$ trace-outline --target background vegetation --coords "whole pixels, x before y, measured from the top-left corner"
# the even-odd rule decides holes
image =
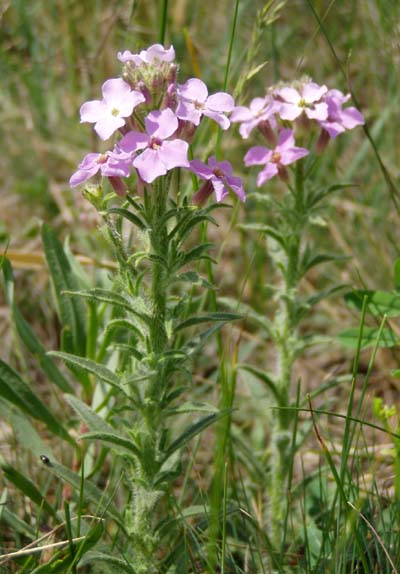
[[[320,415],[317,426],[323,430],[323,443],[313,429],[306,396],[327,384],[327,391],[314,400],[317,407],[346,416],[354,356],[359,371],[352,414],[385,428],[397,430],[398,384],[391,372],[399,366],[398,348],[379,349],[370,368],[371,348],[358,353],[336,342],[337,334],[360,323],[360,311],[348,306],[340,293],[316,307],[303,329],[321,336],[321,344],[296,363],[296,379],[301,380],[299,426],[305,436],[293,467],[292,494],[296,504],[286,526],[292,544],[275,563],[269,556],[263,482],[267,481],[269,397],[260,380],[244,371],[233,377],[237,363],[249,361],[261,369],[273,369],[270,345],[249,320],[224,328],[220,346],[209,344],[193,366],[195,396],[217,405],[235,407],[232,420],[213,427],[186,448],[187,474],[175,489],[183,509],[218,507],[216,482],[230,484],[223,498],[237,504],[220,509],[228,526],[223,532],[199,526],[188,510],[186,557],[181,572],[262,572],[262,567],[291,572],[389,572],[400,565],[398,462],[399,443],[389,433],[355,424],[352,446],[345,454],[341,449],[345,419]],[[6,248],[15,270],[15,301],[47,350],[59,348],[59,321],[43,255],[39,221],[47,222],[78,258],[91,282],[110,274],[110,249],[99,232],[96,212],[67,182],[82,156],[97,145],[90,127],[79,126],[78,109],[83,101],[98,97],[103,80],[121,73],[115,54],[120,50],[136,51],[158,41],[163,3],[152,1],[4,0],[0,8],[0,165],[1,171],[0,250]],[[305,75],[344,92],[351,90],[367,122],[366,132],[360,128],[329,145],[315,184],[350,183],[354,185],[331,197],[330,208],[319,222],[318,241],[329,250],[347,257],[310,274],[301,287],[308,294],[340,282],[352,288],[392,290],[396,284],[392,267],[399,256],[399,214],[400,4],[395,0],[296,0],[268,2],[240,0],[227,88],[243,105],[280,80],[290,81]],[[170,0],[167,7],[166,45],[174,44],[183,77],[203,77],[212,92],[223,87],[235,8],[232,0]],[[242,230],[236,224],[266,218],[266,207],[249,200],[243,210],[234,209],[218,215],[219,228],[212,231],[217,263],[214,279],[221,297],[233,297],[266,315],[269,310],[269,292],[264,287],[271,279],[271,266],[262,237]],[[48,493],[54,508],[69,497],[68,488],[49,474],[37,454],[53,455],[69,469],[76,462],[60,440],[42,425],[31,422],[39,434],[34,435],[24,418],[0,402],[1,459]],[[66,426],[76,426],[72,410],[67,410],[60,391],[51,385],[17,334],[4,290],[0,295],[0,357],[15,367]],[[6,494],[2,499],[0,533],[4,552],[19,548],[51,527],[37,520],[38,504],[15,487],[9,471],[1,477]],[[344,518],[333,515],[339,493],[333,465],[348,464],[355,482],[347,486],[359,508]],[[255,190],[255,178],[243,166],[244,143],[234,133],[224,141],[224,150],[249,191]],[[223,546],[225,559],[217,566],[198,549],[216,541]],[[0,563],[0,572],[31,572],[34,562],[17,561]],[[99,486],[117,481],[107,457],[95,480]],[[376,399],[396,410],[386,418]],[[339,525],[344,521],[353,534],[354,545]],[[391,318],[390,326],[398,338],[400,326]],[[212,134],[203,131],[204,153]],[[35,567],[49,559],[50,555],[35,558]],[[219,376],[222,362],[226,378]],[[237,520],[226,520],[231,511]]]

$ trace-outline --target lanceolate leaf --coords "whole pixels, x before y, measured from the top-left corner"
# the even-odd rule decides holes
[[[88,440],[92,439],[94,440],[98,440],[105,443],[117,448],[117,450],[123,449],[123,450],[135,455],[136,457],[140,458],[140,453],[137,447],[131,440],[124,437],[118,435],[113,432],[91,432],[80,435],[79,439]]]
[[[266,386],[272,393],[279,404],[281,404],[281,397],[275,382],[271,376],[268,373],[248,364],[238,364],[236,369],[240,370],[245,371],[251,374],[263,382]]]
[[[361,310],[362,308],[364,297],[367,297],[367,309],[371,314],[381,316],[386,315],[389,317],[395,317],[400,315],[400,294],[396,292],[376,291],[366,290],[357,290],[359,291],[354,291],[345,295],[345,302],[351,307]]]
[[[24,494],[47,513],[56,518],[56,512],[49,504],[35,485],[27,478],[12,466],[3,462],[0,466],[6,477],[10,481]]]
[[[132,223],[137,227],[142,230],[146,229],[146,224],[137,216],[132,212],[126,209],[122,208],[111,208],[107,210],[108,215],[109,214],[114,214],[119,215]]]
[[[96,413],[87,405],[73,395],[66,394],[64,396],[66,400],[75,411],[81,419],[88,427],[90,431],[97,432],[105,432],[107,433],[114,432],[113,428],[100,416]]]
[[[73,439],[47,408],[44,404],[31,389],[27,383],[21,379],[17,372],[5,363],[0,360],[0,395],[6,400],[10,402],[31,416],[45,423],[48,428],[56,435],[73,444],[75,444]]]
[[[127,561],[112,555],[110,548],[109,553],[95,551],[91,551],[87,552],[80,562],[80,566],[93,563],[104,564],[112,573],[119,574],[123,572],[130,574],[136,574],[132,568]]]
[[[144,312],[140,312],[133,307],[134,302],[130,301],[121,294],[105,289],[96,288],[94,289],[83,291],[65,291],[64,294],[74,297],[83,297],[95,302],[102,302],[111,304],[124,309],[130,312],[139,318],[148,325],[150,320],[149,316]]]
[[[72,270],[69,262],[64,252],[62,245],[51,228],[45,224],[42,226],[42,237],[46,259],[51,275],[60,314],[62,324],[65,331],[64,341],[68,352],[73,352],[79,355],[84,355],[86,347],[86,337],[85,310],[81,301],[72,299],[64,296],[63,292],[67,290],[75,291],[79,289],[79,285],[77,279]]]
[[[337,337],[338,342],[345,346],[354,349],[358,348],[359,332],[359,328],[351,328],[340,333]],[[361,342],[361,347],[364,348],[374,346],[377,341],[380,329],[378,328],[369,327],[363,326],[363,334]],[[383,329],[381,335],[379,342],[379,347],[392,347],[398,345],[400,341],[398,337],[389,329]]]
[[[119,383],[119,377],[116,375],[105,366],[90,359],[63,352],[51,351],[49,355],[62,359],[68,364],[81,368],[87,372],[94,375],[99,379],[121,390]]]
[[[164,461],[168,459],[175,451],[181,448],[194,437],[201,432],[206,428],[218,420],[231,413],[233,409],[226,409],[218,413],[212,414],[205,417],[187,427],[183,433],[170,445],[165,453]]]
[[[102,491],[89,480],[85,479],[84,484],[83,499],[87,504],[88,502],[93,503],[97,513],[111,516],[124,530],[124,525],[121,516],[115,507],[107,498],[107,494],[103,491]],[[70,484],[76,490],[77,494],[81,488],[81,476],[53,460],[49,460],[44,466],[51,473],[60,479]]]
[[[14,322],[21,340],[33,355],[37,357],[43,370],[52,382],[54,382],[62,391],[72,393],[73,391],[72,387],[53,361],[47,354],[45,349],[38,338],[22,315],[15,303],[12,308]]]
[[[206,322],[228,322],[240,319],[243,317],[241,315],[234,313],[230,313],[218,312],[216,313],[211,313],[207,315],[201,316],[195,316],[188,319],[179,324],[175,328],[175,332],[191,326]]]

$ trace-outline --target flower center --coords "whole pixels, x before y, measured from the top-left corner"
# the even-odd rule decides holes
[[[154,150],[158,150],[161,146],[163,141],[158,138],[152,138],[150,143],[149,147]]]
[[[201,110],[205,108],[204,103],[200,102],[196,100],[194,101],[194,105],[197,110]]]
[[[216,167],[213,171],[213,172],[216,176],[220,178],[224,176],[224,173],[220,168]]]
[[[308,107],[307,106],[307,101],[306,103],[305,99],[302,98],[299,102],[299,107],[304,108]]]
[[[98,165],[99,164],[103,164],[106,163],[108,158],[108,154],[106,153],[101,154],[97,160]]]
[[[120,111],[116,108],[113,108],[111,111],[111,115],[115,117],[119,115]]]
[[[281,158],[281,154],[278,152],[274,152],[272,156],[271,161],[274,163],[280,163]]]

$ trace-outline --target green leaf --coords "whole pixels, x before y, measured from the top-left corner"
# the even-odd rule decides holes
[[[344,346],[349,348],[356,349],[358,344],[360,332],[358,328],[351,328],[340,333],[337,337],[338,342]],[[363,335],[361,341],[361,347],[364,348],[372,346],[376,344],[378,338],[379,328],[363,326]],[[379,347],[391,347],[396,346],[399,342],[399,338],[389,329],[383,329],[379,343]]]
[[[284,250],[286,250],[286,243],[284,238],[282,234],[278,230],[273,227],[269,225],[263,224],[252,223],[248,224],[242,224],[238,225],[239,229],[247,231],[253,231],[265,234],[274,239],[281,245]]]
[[[164,456],[163,462],[169,458],[175,451],[183,447],[188,442],[206,428],[220,419],[226,416],[232,412],[232,409],[226,409],[224,410],[207,416],[194,423],[187,427],[184,431],[168,448],[165,453],[165,458]]]
[[[394,282],[395,288],[396,290],[400,290],[400,259],[397,259],[394,264],[393,272],[394,276]]]
[[[252,321],[266,332],[269,334],[271,334],[273,330],[273,326],[268,318],[254,310],[251,306],[241,302],[239,302],[235,299],[226,297],[219,297],[218,302],[222,305],[233,310],[233,309],[241,314],[242,318]]]
[[[48,377],[53,382],[64,392],[72,393],[73,389],[70,384],[60,371],[56,365],[48,355],[45,349],[39,339],[14,303],[12,307],[13,318],[18,333],[21,339],[27,348],[39,361],[41,367]]]
[[[90,301],[107,303],[124,309],[130,312],[139,318],[147,324],[150,322],[150,317],[144,313],[140,313],[131,306],[135,303],[140,303],[140,300],[136,299],[131,302],[122,295],[113,291],[99,288],[94,288],[96,289],[77,291],[65,291],[64,294],[74,297],[81,297],[89,299]]]
[[[12,466],[6,463],[1,463],[0,466],[8,480],[13,484],[25,495],[37,505],[42,508],[47,513],[56,518],[56,512],[49,504],[36,486],[31,481]]]
[[[96,511],[102,514],[108,515],[116,521],[120,527],[125,530],[123,521],[118,511],[113,504],[105,500],[105,492],[101,490],[88,479],[86,478],[84,482],[83,491],[83,499],[84,503],[90,503],[94,504]],[[44,464],[44,467],[52,474],[61,480],[69,484],[79,493],[81,489],[81,476],[52,459],[49,462]]]
[[[37,530],[33,528],[6,507],[3,507],[2,518],[2,522],[8,524],[11,528],[13,532],[17,532],[33,540],[37,538]]]
[[[42,238],[44,246],[45,255],[53,283],[62,325],[65,331],[64,340],[66,346],[65,350],[80,355],[84,355],[86,347],[86,338],[85,309],[81,301],[77,300],[73,300],[64,296],[62,292],[70,290],[75,291],[79,289],[79,284],[77,279],[73,272],[68,259],[59,240],[57,238],[54,232],[47,224],[42,225]]]
[[[281,397],[275,382],[274,380],[268,373],[248,364],[238,364],[237,369],[250,373],[264,383],[274,396],[278,403],[281,404]]]
[[[119,377],[103,365],[93,360],[67,353],[55,351],[52,351],[47,354],[54,357],[60,358],[68,364],[78,367],[91,374],[103,381],[121,390]]]
[[[209,403],[202,402],[196,401],[188,401],[174,408],[168,409],[166,411],[166,416],[171,416],[184,413],[200,412],[217,413],[219,412],[218,408],[213,405]]]
[[[113,428],[100,416],[96,413],[87,405],[79,399],[73,395],[66,394],[64,396],[66,400],[78,415],[81,419],[88,427],[90,431],[97,432],[104,432],[108,433],[113,432]]]
[[[143,231],[147,228],[146,224],[137,216],[132,212],[126,209],[122,208],[111,208],[107,210],[108,215],[109,214],[115,214],[120,216],[126,219],[132,223],[137,227]]]
[[[188,327],[192,326],[206,322],[222,322],[224,323],[237,320],[242,319],[242,315],[235,313],[215,312],[217,313],[212,313],[202,316],[195,316],[188,319],[180,323],[175,327],[175,331],[178,331]]]
[[[359,290],[346,294],[344,297],[346,303],[349,307],[361,310],[362,308],[364,297],[367,297],[367,309],[371,314],[381,316],[386,315],[389,317],[395,317],[400,315],[400,293],[395,292],[364,290]]]
[[[129,439],[115,434],[115,432],[91,432],[80,435],[79,439],[84,440],[88,440],[92,439],[101,441],[106,443],[123,450],[135,455],[136,457],[140,458],[141,454],[139,450],[135,444]]]
[[[4,399],[13,404],[31,416],[45,423],[48,428],[55,434],[75,446],[75,442],[69,434],[32,390],[26,382],[22,380],[18,373],[0,359],[0,394]]]
[[[182,253],[177,263],[174,267],[174,270],[180,269],[182,267],[194,261],[198,261],[202,259],[212,259],[205,253],[214,245],[211,243],[202,243],[202,244],[194,248],[187,252]]]
[[[14,296],[14,279],[12,266],[9,260],[3,255],[0,260],[0,264],[3,272],[4,281],[5,285],[5,290],[6,300],[9,305],[13,304]]]
[[[107,553],[96,551],[91,551],[87,552],[78,565],[83,566],[87,564],[96,563],[104,564],[108,568],[110,568],[112,573],[119,574],[122,572],[126,572],[128,574],[135,574],[135,572],[128,562],[120,558],[113,556],[110,549],[109,553]]]

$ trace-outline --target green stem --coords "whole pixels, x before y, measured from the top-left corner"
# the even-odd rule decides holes
[[[295,188],[293,212],[293,223],[287,235],[287,247],[281,285],[279,311],[275,319],[275,324],[277,355],[277,384],[280,400],[278,413],[272,422],[271,437],[271,491],[270,512],[272,535],[272,541],[277,549],[281,543],[282,525],[284,521],[286,509],[286,487],[288,471],[290,465],[290,447],[291,437],[290,430],[292,419],[289,408],[293,369],[296,356],[296,349],[298,341],[297,324],[295,313],[302,237],[304,230],[304,183],[303,164],[300,160],[296,166]]]
[[[152,374],[144,394],[139,425],[143,458],[140,465],[134,466],[131,473],[132,487],[132,524],[131,528],[134,550],[134,566],[135,574],[155,574],[159,571],[157,556],[160,545],[160,539],[155,527],[153,518],[157,504],[163,493],[153,487],[159,469],[160,445],[164,422],[160,403],[166,389],[165,362],[161,360],[167,345],[168,339],[165,326],[168,282],[167,271],[163,263],[167,258],[168,247],[167,236],[167,225],[163,217],[166,213],[169,178],[159,178],[155,183],[149,199],[149,209],[148,218],[151,222],[150,238],[152,259],[151,282],[149,293],[151,308],[151,322],[149,330],[149,350],[152,357],[150,367]]]

